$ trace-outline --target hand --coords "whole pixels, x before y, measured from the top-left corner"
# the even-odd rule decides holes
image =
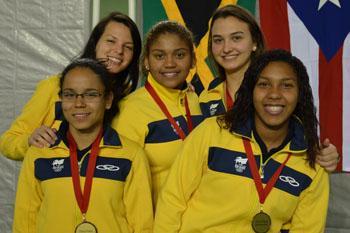
[[[322,148],[320,152],[321,153],[316,156],[316,162],[326,170],[326,171],[331,172],[335,171],[336,168],[339,161],[340,157],[335,146],[332,144],[331,144],[329,139],[327,138],[323,141],[322,146]]]
[[[57,138],[56,133],[56,129],[54,129],[43,125],[38,128],[34,130],[34,131],[31,135],[28,140],[29,145],[30,145],[41,148],[45,147],[49,147],[52,143],[53,145]]]
[[[190,82],[186,84],[188,85],[188,92],[195,92],[195,88]]]

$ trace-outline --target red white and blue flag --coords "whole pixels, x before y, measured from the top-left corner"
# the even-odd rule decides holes
[[[260,21],[269,48],[283,48],[289,50],[303,61],[307,68],[311,80],[315,102],[318,107],[318,115],[320,122],[320,132],[321,140],[328,138],[335,144],[342,157],[337,170],[350,171],[350,33],[350,0],[280,0],[276,1],[264,0],[259,0]]]

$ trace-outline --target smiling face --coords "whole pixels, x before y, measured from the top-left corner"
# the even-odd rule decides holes
[[[236,73],[239,72],[244,74],[249,65],[250,61],[251,53],[256,50],[256,43],[253,42],[251,34],[249,30],[248,24],[232,16],[229,16],[225,18],[220,18],[216,19],[212,26],[211,33],[211,40],[212,54],[216,62],[224,69],[226,74]]]
[[[69,128],[72,133],[76,132],[83,133],[93,133],[99,130],[103,123],[105,110],[110,108],[112,104],[112,94],[105,96],[105,89],[99,77],[91,70],[88,68],[75,67],[66,74],[62,87],[62,108],[65,119],[69,122]],[[79,93],[79,97],[75,95]]]
[[[253,93],[253,102],[255,110],[255,124],[257,129],[281,130],[279,129],[287,130],[290,117],[291,117],[296,107],[298,100],[299,89],[298,86],[298,80],[296,74],[293,69],[288,63],[282,62],[270,62],[261,72],[255,85]]]
[[[149,54],[144,60],[145,66],[150,72],[156,81],[163,86],[168,88],[177,89],[181,88],[190,70],[193,66],[195,62],[187,43],[178,36],[179,35],[168,33],[160,34],[157,39],[150,45]]]
[[[108,59],[107,64],[107,68],[110,73],[118,73],[126,69],[131,62],[133,57],[133,50],[134,46],[131,34],[129,28],[123,24],[113,21],[112,21],[107,24],[103,33],[98,41],[96,48],[96,59]]]

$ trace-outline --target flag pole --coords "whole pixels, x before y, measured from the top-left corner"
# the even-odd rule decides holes
[[[136,20],[136,4],[135,0],[128,0],[128,13],[130,18],[134,21]]]
[[[91,22],[92,30],[99,21],[100,15],[100,0],[93,0],[92,3],[92,24]]]

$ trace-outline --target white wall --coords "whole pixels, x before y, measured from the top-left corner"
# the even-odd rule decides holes
[[[81,51],[90,30],[90,1],[82,0],[0,0],[0,135],[4,132],[19,113],[32,94],[38,81],[44,79],[47,75],[59,73],[68,62]],[[21,163],[8,160],[4,157],[0,155],[0,233],[8,233],[12,232],[13,207],[17,180],[19,168]]]

